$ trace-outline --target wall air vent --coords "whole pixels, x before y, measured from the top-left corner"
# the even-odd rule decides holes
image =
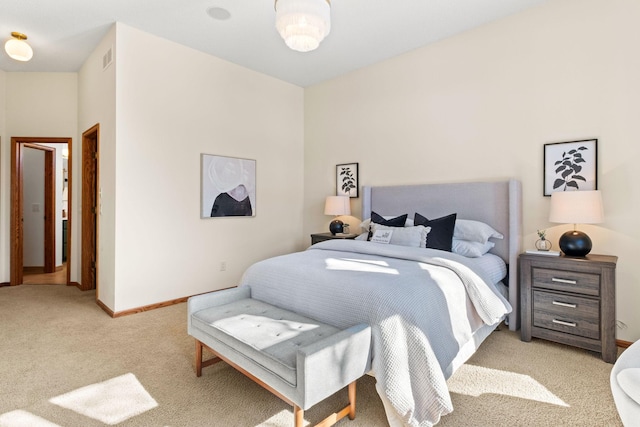
[[[107,51],[103,56],[103,60],[102,63],[103,67],[103,71],[107,69],[111,64],[113,61],[113,47],[110,47]]]

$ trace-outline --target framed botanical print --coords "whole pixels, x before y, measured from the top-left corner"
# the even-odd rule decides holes
[[[201,154],[201,218],[222,217],[252,217],[256,215],[256,160],[220,156],[205,154]]]
[[[544,180],[543,184],[544,196],[551,196],[551,192],[564,191],[597,190],[597,139],[544,144]]]
[[[358,174],[358,163],[349,163],[347,164],[342,164],[336,165],[336,195],[341,196],[348,196],[351,198],[358,198],[359,179]]]

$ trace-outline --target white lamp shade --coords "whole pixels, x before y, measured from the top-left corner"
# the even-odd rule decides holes
[[[33,56],[33,51],[29,44],[25,41],[17,38],[12,38],[5,43],[5,50],[8,55],[13,59],[20,61],[29,61]]]
[[[324,215],[351,215],[350,202],[350,198],[347,196],[328,196],[325,202],[325,206]]]
[[[302,52],[307,52],[316,49],[320,43],[329,33],[331,28],[330,17],[330,6],[328,0],[276,0],[276,28],[283,39],[290,49]]]
[[[596,189],[591,191],[560,191],[551,193],[551,204],[550,208],[549,221],[556,223],[591,224],[602,223],[604,220],[604,213],[601,193]]]

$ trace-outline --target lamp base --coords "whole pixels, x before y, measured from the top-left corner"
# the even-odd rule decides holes
[[[574,230],[563,233],[559,241],[560,250],[567,256],[578,257],[583,257],[590,253],[592,246],[592,242],[588,235],[580,231]]]
[[[344,224],[342,221],[335,219],[337,220],[333,220],[330,224],[329,229],[332,235],[334,235],[338,233],[343,233],[344,228]]]

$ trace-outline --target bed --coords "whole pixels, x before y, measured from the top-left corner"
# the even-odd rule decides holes
[[[494,246],[483,257],[471,258],[443,250],[376,243],[363,240],[331,240],[316,244],[304,251],[257,262],[244,273],[240,286],[251,286],[252,297],[341,328],[367,322],[372,328],[372,373],[376,378],[376,387],[391,426],[432,426],[453,409],[446,381],[476,350],[488,335],[504,321],[514,330],[519,327],[519,312],[516,264],[521,237],[521,189],[519,181],[509,181],[374,187],[363,187],[362,214],[365,219],[375,214],[391,217],[406,213],[411,219],[416,212],[428,218],[437,218],[456,213],[458,219],[477,221],[502,234],[502,238],[492,240]],[[503,265],[503,269],[485,268],[486,260]],[[395,228],[397,234],[411,230]]]

